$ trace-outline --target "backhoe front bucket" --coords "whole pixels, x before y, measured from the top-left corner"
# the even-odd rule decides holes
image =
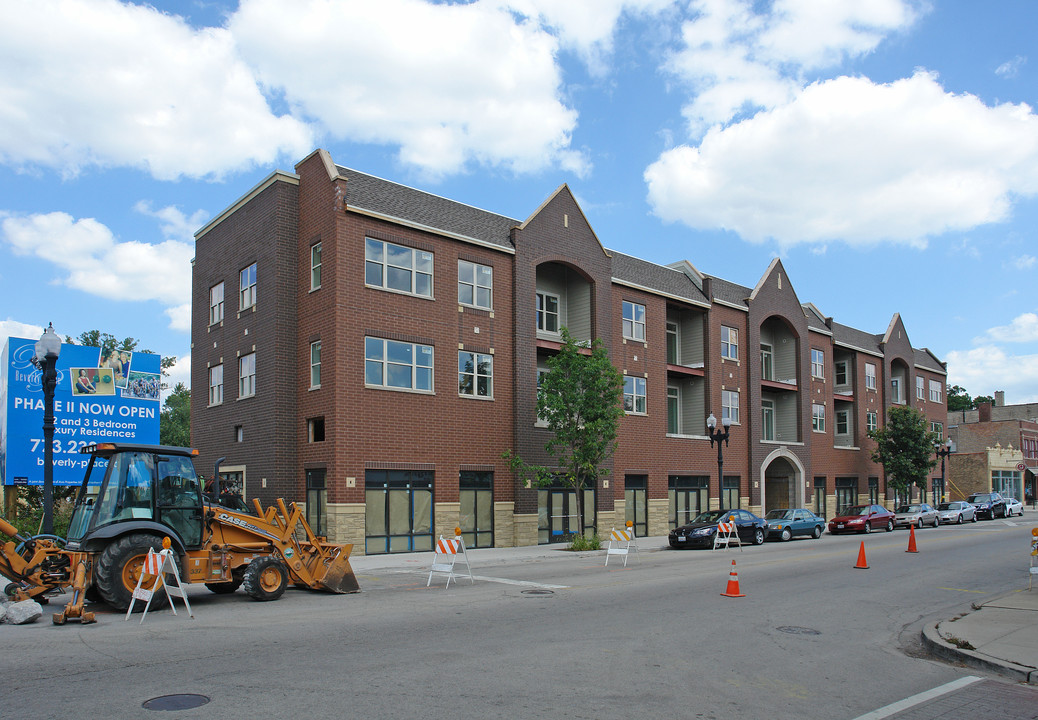
[[[345,545],[336,556],[325,561],[323,568],[324,572],[321,576],[321,568],[318,569],[315,578],[320,587],[334,593],[351,593],[360,592],[359,584],[349,562],[349,556],[353,545]]]

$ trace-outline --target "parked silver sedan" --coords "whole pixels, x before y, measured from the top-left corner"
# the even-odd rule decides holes
[[[925,525],[931,525],[936,528],[940,523],[937,510],[927,503],[914,503],[900,506],[895,511],[895,515],[894,522],[895,528],[915,526],[920,529]]]
[[[976,507],[969,503],[964,501],[951,501],[938,504],[937,510],[940,523],[945,524],[953,523],[957,524],[961,524],[966,521],[973,522],[977,522],[976,511]]]
[[[1006,505],[1006,511],[1007,517],[1011,517],[1014,515],[1018,515],[1022,516],[1024,512],[1022,502],[1017,499],[1009,497],[1005,497]]]

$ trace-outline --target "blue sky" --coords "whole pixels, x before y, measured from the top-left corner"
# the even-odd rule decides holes
[[[781,256],[800,299],[847,325],[882,334],[895,311],[901,313],[914,346],[929,348],[948,363],[949,381],[978,395],[1005,389],[1008,403],[1038,402],[1038,56],[1034,56],[1038,4],[1032,0],[771,0],[566,0],[476,0],[468,2],[325,0],[157,1],[147,5],[105,0],[0,0],[0,336],[36,337],[48,321],[64,336],[96,328],[179,360],[171,379],[188,382],[192,233],[276,168],[289,170],[315,147],[327,148],[337,163],[522,220],[563,182],[569,183],[605,246],[661,264],[685,258],[703,272],[753,287],[773,257]]]

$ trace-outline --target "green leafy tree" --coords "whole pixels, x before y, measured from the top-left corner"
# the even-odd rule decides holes
[[[76,344],[91,347],[100,347],[102,352],[102,357],[108,357],[113,351],[126,352],[135,352],[140,340],[130,337],[119,340],[113,335],[96,330],[83,331],[76,339],[66,336],[65,340],[66,344]],[[178,359],[174,356],[163,356],[160,362],[160,367],[163,377],[168,375],[167,370],[175,364]],[[157,354],[150,350],[141,350],[140,352]]]
[[[604,346],[597,338],[589,348],[576,342],[566,328],[562,328],[562,346],[558,354],[548,359],[549,372],[542,377],[538,392],[537,407],[538,417],[545,421],[553,436],[545,445],[545,451],[557,461],[556,468],[528,464],[510,451],[504,454],[513,471],[541,487],[548,487],[561,480],[565,486],[575,491],[579,534],[583,537],[583,489],[595,486],[599,477],[609,472],[602,465],[616,449],[619,420],[623,415],[623,377],[611,362]]]
[[[190,391],[182,382],[177,384],[165,401],[160,414],[160,444],[185,447],[190,446]]]
[[[973,402],[967,390],[957,385],[953,385],[947,389],[947,406],[949,412],[959,412],[972,409],[974,408]]]
[[[887,423],[882,427],[869,431],[868,435],[878,443],[870,458],[884,467],[888,485],[894,489],[899,497],[906,496],[909,489],[913,484],[925,491],[929,474],[938,463],[934,452],[939,437],[928,429],[928,420],[921,412],[906,406],[896,406],[889,410]]]

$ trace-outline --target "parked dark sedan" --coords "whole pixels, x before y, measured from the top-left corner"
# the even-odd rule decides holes
[[[985,493],[976,493],[968,497],[966,500],[976,508],[977,517],[981,519],[993,519],[996,517],[1006,518],[1007,514],[1007,507],[1004,499],[999,492],[989,492]]]
[[[704,512],[695,517],[691,523],[672,530],[669,535],[669,543],[672,548],[679,549],[693,547],[713,547],[719,522],[735,522],[739,538],[742,543],[763,544],[765,540],[767,525],[765,520],[747,511],[738,509],[719,510]]]
[[[765,518],[768,527],[767,532],[769,539],[776,539],[787,541],[796,536],[809,536],[817,539],[821,536],[825,526],[825,520],[805,508],[789,508],[785,509],[774,509],[767,512]]]
[[[890,533],[894,528],[894,513],[878,505],[856,505],[846,509],[843,514],[830,520],[828,527],[829,533],[834,534],[845,532],[852,532],[867,533],[883,528]]]

